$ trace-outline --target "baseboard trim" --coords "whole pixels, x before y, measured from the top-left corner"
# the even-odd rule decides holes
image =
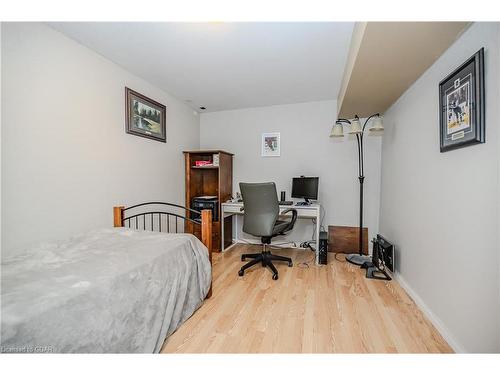
[[[458,341],[446,326],[432,311],[425,303],[422,299],[409,285],[400,273],[395,273],[394,277],[400,285],[406,292],[414,301],[417,306],[422,310],[425,315],[431,322],[437,330],[443,337],[454,351],[457,353],[468,353],[465,349]]]

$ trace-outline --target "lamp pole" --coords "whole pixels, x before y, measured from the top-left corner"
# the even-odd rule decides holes
[[[360,206],[359,207],[359,232],[358,237],[359,241],[358,248],[358,254],[350,254],[346,256],[346,260],[351,263],[360,266],[371,259],[368,255],[363,255],[363,201],[364,193],[363,189],[365,176],[364,175],[364,157],[363,138],[365,130],[367,124],[372,118],[381,116],[378,112],[368,117],[365,121],[362,128],[358,131],[354,131],[355,137],[356,135],[358,154],[358,178],[360,186],[359,193],[360,198],[359,199]],[[346,119],[338,119],[336,123],[347,123],[352,124],[352,122]],[[354,121],[359,121],[359,117],[356,115]]]

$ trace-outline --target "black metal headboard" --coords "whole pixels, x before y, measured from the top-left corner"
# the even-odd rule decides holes
[[[175,204],[163,202],[147,202],[124,208],[122,208],[121,222],[121,226],[131,228],[146,230],[157,231],[162,232],[162,224],[167,233],[179,233],[179,221],[181,221],[181,228],[184,228],[185,220],[201,226],[201,221],[196,220],[191,218],[192,214],[201,218],[201,212],[182,206]],[[150,211],[142,211],[138,213],[135,213],[136,209],[145,206],[158,206],[167,207],[165,210],[154,207],[154,209]],[[184,211],[184,215],[174,212],[167,211],[168,208],[176,208]],[[175,217],[175,221],[170,219]],[[175,228],[175,232],[170,230]]]

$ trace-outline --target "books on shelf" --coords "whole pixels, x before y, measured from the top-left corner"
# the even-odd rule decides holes
[[[194,166],[197,167],[218,167],[219,165],[219,154],[213,154],[212,156],[212,160],[196,160]]]
[[[201,160],[197,160],[195,163],[195,166],[198,167],[205,167],[214,166],[214,164],[210,161]]]

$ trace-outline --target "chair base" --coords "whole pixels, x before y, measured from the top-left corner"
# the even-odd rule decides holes
[[[253,259],[243,266],[238,273],[239,276],[243,276],[245,270],[261,262],[262,267],[269,267],[273,274],[272,279],[277,281],[278,277],[278,272],[276,268],[272,262],[273,260],[278,261],[284,261],[288,262],[288,266],[292,268],[293,264],[291,258],[286,257],[272,254],[271,252],[264,250],[260,253],[246,254],[241,255],[241,260],[244,261],[248,258]]]

